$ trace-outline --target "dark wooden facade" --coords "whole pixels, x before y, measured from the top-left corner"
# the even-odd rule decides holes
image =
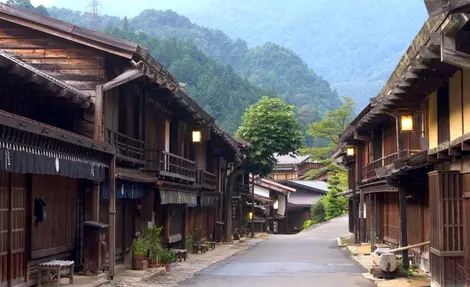
[[[468,181],[468,147],[470,136],[470,93],[469,78],[470,60],[468,38],[469,25],[467,14],[456,12],[469,7],[462,1],[448,1],[446,5],[440,6],[441,1],[425,1],[430,10],[446,12],[429,19],[413,41],[383,89],[359,115],[342,134],[338,154],[350,169],[351,205],[350,229],[357,233],[357,240],[401,246],[430,242],[430,244],[402,252],[404,257],[412,253],[416,265],[431,272],[433,286],[455,286],[468,285],[470,265],[468,246],[470,235],[466,186]],[[403,131],[401,119],[404,115],[413,117],[413,131]],[[345,150],[347,146],[356,148],[354,157],[346,157]]]
[[[38,264],[53,259],[74,259],[76,268],[84,268],[84,256],[88,241],[84,239],[84,222],[97,222],[110,225],[105,234],[108,250],[107,261],[109,276],[113,278],[115,261],[130,264],[131,243],[137,233],[151,225],[164,225],[163,237],[167,242],[174,235],[181,235],[177,245],[183,247],[186,235],[203,225],[200,237],[212,238],[215,222],[231,221],[221,202],[224,196],[226,180],[231,171],[227,166],[239,163],[243,160],[240,150],[244,146],[215,125],[214,119],[198,106],[182,89],[177,81],[143,48],[135,44],[7,6],[0,3],[0,143],[2,168],[9,158],[3,158],[4,150],[12,150],[13,164],[0,173],[0,286],[32,285],[36,281],[34,276]],[[42,199],[47,205],[47,219],[41,222],[32,219],[37,199]],[[201,131],[201,142],[192,143],[192,131]],[[31,164],[41,158],[52,159],[39,166]],[[14,164],[31,159],[19,167]]]

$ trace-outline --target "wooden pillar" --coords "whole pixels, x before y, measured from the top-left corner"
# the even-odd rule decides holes
[[[406,189],[400,186],[399,191],[399,197],[400,219],[400,227],[401,231],[400,246],[408,246],[407,239],[407,212],[406,193]],[[402,158],[404,156],[403,151],[404,151],[403,142],[403,138],[401,124],[400,115],[395,115],[396,123],[396,128],[397,144],[398,158]],[[402,253],[403,265],[405,269],[409,269],[409,263],[408,250],[403,250]]]
[[[362,190],[360,191],[359,210],[359,239],[361,243],[365,242],[365,229],[364,210],[364,194]]]
[[[113,280],[115,272],[115,257],[116,247],[115,236],[116,232],[115,227],[116,202],[115,183],[116,178],[115,177],[116,159],[113,155],[109,167],[109,232],[108,230],[109,236],[109,245],[108,243],[109,251],[109,279]]]
[[[95,99],[95,103],[94,124],[94,139],[100,141],[100,142],[104,142],[104,112],[103,114],[104,98],[103,88],[100,84],[96,86]]]
[[[371,219],[371,227],[370,234],[371,246],[372,250],[375,250],[376,240],[376,223],[377,219],[376,198],[377,194],[371,194],[370,197],[371,206],[370,211],[366,211],[372,216],[368,217]]]
[[[405,188],[400,188],[399,191],[400,216],[401,238],[400,242],[400,246],[404,246],[403,247],[408,245],[407,238],[407,223],[406,194],[407,193]],[[404,268],[408,269],[409,267],[409,261],[408,250],[403,250],[402,255]]]
[[[99,222],[99,218],[100,202],[100,185],[99,183],[95,183],[93,184],[92,199],[92,220],[98,222]]]
[[[14,218],[13,217],[13,176],[12,172],[8,172],[8,263],[7,270],[8,286],[10,287],[12,286],[13,268],[13,252],[13,222]]]

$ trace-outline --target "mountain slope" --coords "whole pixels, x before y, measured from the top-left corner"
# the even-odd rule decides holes
[[[237,73],[263,89],[273,91],[298,108],[299,118],[304,128],[313,121],[318,119],[325,111],[338,107],[341,103],[336,92],[332,90],[328,82],[315,74],[295,53],[278,45],[270,43],[249,50],[247,43],[240,39],[233,40],[219,30],[208,29],[193,23],[187,18],[171,11],[146,10],[128,21],[130,27],[139,32],[143,32],[161,39],[175,39],[181,41],[192,41],[199,49],[210,57],[225,65],[231,65]],[[53,17],[74,23],[81,26],[90,27],[90,18],[85,14],[65,9],[51,8],[48,13]],[[113,29],[119,26],[119,18],[106,16],[101,16],[93,27]],[[208,105],[213,111],[218,109]]]

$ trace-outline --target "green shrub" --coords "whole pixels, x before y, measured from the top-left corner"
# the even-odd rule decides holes
[[[313,223],[316,224],[325,221],[326,217],[326,213],[324,204],[322,200],[319,200],[312,205],[311,210],[311,218]]]
[[[308,219],[310,220],[306,220],[303,225],[303,229],[307,229],[313,225],[314,224],[312,220]]]
[[[158,256],[159,259],[162,264],[169,264],[175,260],[176,258],[174,252],[170,249],[166,248],[162,248],[159,253]]]

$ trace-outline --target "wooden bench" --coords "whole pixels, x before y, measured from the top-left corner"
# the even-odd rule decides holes
[[[182,258],[185,262],[187,258],[187,251],[186,249],[182,249],[174,248],[172,249],[175,255],[177,260],[179,260],[180,263]],[[178,243],[178,242],[182,241],[182,237],[183,238],[181,234],[176,234],[174,235],[168,236],[165,241],[165,243],[170,244]]]
[[[216,244],[216,242],[214,241],[204,241],[204,243],[210,246],[211,250],[215,250]]]
[[[74,261],[57,260],[53,260],[51,261],[42,263],[38,265],[38,279],[37,286],[40,287],[42,283],[56,283],[56,286],[60,286],[60,282],[61,278],[69,278],[71,284],[73,284]],[[44,271],[48,272],[49,278],[44,281],[42,277]],[[67,274],[62,274],[68,270],[70,272]]]
[[[202,239],[194,243],[193,246],[193,254],[198,254],[199,250],[201,253],[201,254],[206,253],[207,249],[207,245],[205,244],[206,238],[200,238]]]
[[[185,262],[187,259],[187,250],[185,249],[173,249],[174,254],[175,252],[176,259],[180,262],[181,262],[183,258]]]

